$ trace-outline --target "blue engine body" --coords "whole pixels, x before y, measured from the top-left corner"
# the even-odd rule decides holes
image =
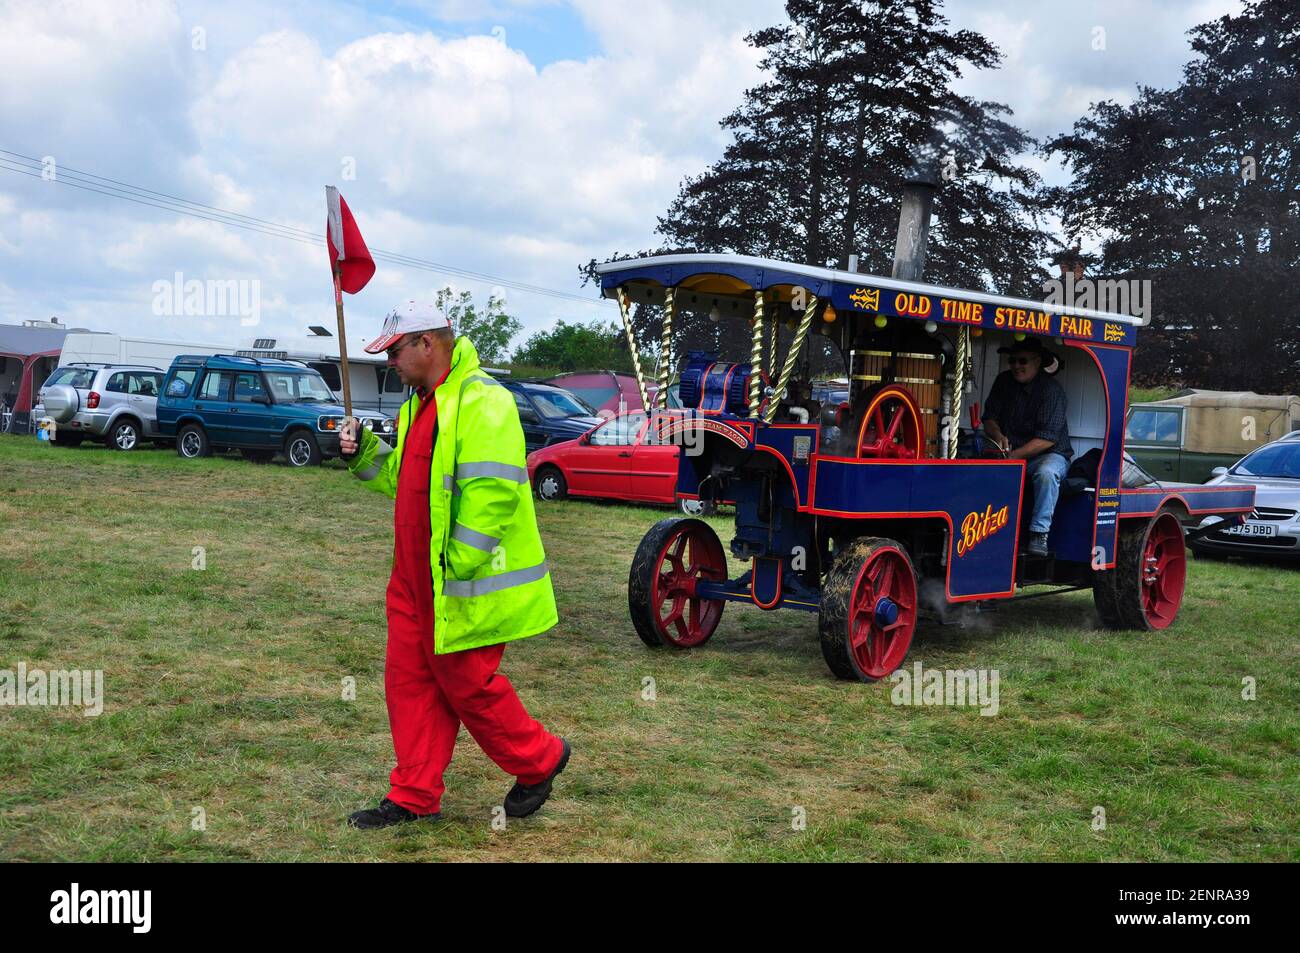
[[[748,388],[753,365],[718,361],[716,354],[706,351],[689,351],[685,369],[681,372],[679,394],[683,407],[707,414],[730,414],[743,417],[748,415]]]

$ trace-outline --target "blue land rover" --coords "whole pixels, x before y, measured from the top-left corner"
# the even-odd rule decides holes
[[[162,434],[175,438],[178,455],[193,459],[234,447],[250,460],[264,463],[281,451],[289,465],[302,468],[336,456],[345,411],[318,371],[296,362],[226,355],[179,355],[171,364],[157,402],[158,427]],[[395,420],[364,411],[353,413],[369,429],[391,444],[395,441]]]

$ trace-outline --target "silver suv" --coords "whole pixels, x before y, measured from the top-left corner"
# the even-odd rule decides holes
[[[39,393],[38,404],[33,410],[33,421],[48,417],[56,421],[55,443],[76,446],[86,439],[99,440],[116,449],[126,451],[133,450],[146,440],[166,442],[166,438],[159,432],[156,417],[157,400],[165,374],[164,370],[150,366],[77,363],[58,367],[45,382]]]

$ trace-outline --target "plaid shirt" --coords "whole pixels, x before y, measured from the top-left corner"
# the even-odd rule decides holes
[[[1066,412],[1067,403],[1064,391],[1060,384],[1041,371],[1027,384],[1020,385],[1015,380],[1008,369],[997,376],[986,400],[982,419],[996,421],[1014,449],[1035,438],[1051,441],[1053,445],[1048,452],[1057,452],[1069,460],[1073,453],[1068,431]]]

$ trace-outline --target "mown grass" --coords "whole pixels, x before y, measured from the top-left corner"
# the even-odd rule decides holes
[[[574,743],[575,755],[547,807],[534,818],[494,831],[491,812],[511,783],[463,733],[447,778],[444,822],[375,833],[348,830],[342,818],[384,794],[392,754],[383,699],[384,591],[391,560],[391,505],[333,464],[308,473],[225,458],[188,462],[163,449],[121,454],[91,445],[71,450],[0,436],[0,668],[104,669],[107,701],[98,719],[64,709],[0,708],[0,859],[15,860],[708,860],[1299,860],[1300,616],[1295,568],[1195,561],[1181,619],[1162,634],[1117,633],[1098,629],[1087,592],[1006,605],[963,627],[926,624],[910,657],[934,668],[986,668],[1000,671],[1000,712],[984,718],[973,708],[893,707],[889,684],[853,685],[831,679],[819,653],[814,615],[729,606],[712,642],[688,652],[650,651],[636,638],[626,617],[626,576],[637,541],[667,510],[574,501],[541,509],[540,519],[560,603],[561,623],[553,632],[509,647],[503,666],[532,712]],[[341,680],[356,678],[356,702],[341,700]],[[1256,678],[1258,700],[1240,697],[1245,676]],[[190,830],[195,807],[206,811],[207,831]],[[195,546],[206,549],[206,570],[191,569]],[[1105,807],[1106,829],[1093,830],[1093,807]],[[642,700],[643,679],[654,678],[657,700]],[[794,809],[803,808],[807,829],[793,830]]]

